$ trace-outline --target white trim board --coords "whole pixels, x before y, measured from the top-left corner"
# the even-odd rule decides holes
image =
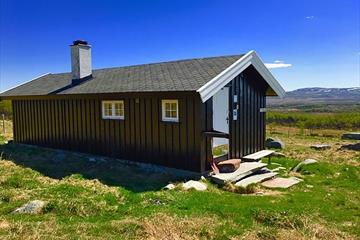
[[[279,83],[271,73],[266,67],[255,51],[250,51],[238,60],[208,82],[197,90],[199,93],[203,102],[205,102],[214,95],[222,88],[233,79],[251,65],[253,65],[255,68],[279,97],[284,97],[285,91]]]

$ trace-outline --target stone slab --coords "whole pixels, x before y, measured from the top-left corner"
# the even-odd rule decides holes
[[[360,141],[359,143],[351,144],[342,145],[340,149],[343,150],[345,149],[348,150],[360,151]]]
[[[297,184],[303,180],[300,179],[295,177],[285,178],[279,177],[275,177],[277,178],[272,179],[262,182],[262,184],[261,185],[268,188],[288,188],[296,184]]]
[[[331,147],[330,145],[326,144],[314,144],[316,145],[311,145],[310,147],[317,150],[321,150],[330,149]]]
[[[277,175],[277,173],[273,172],[267,172],[269,173],[257,174],[253,175],[245,178],[239,181],[235,184],[236,186],[245,187],[246,187],[251,184],[256,183],[262,182],[266,180],[270,179]]]
[[[342,134],[341,138],[344,139],[359,140],[360,140],[360,132],[349,132],[351,133],[346,133]]]
[[[266,163],[252,162],[244,162],[246,163],[241,163],[239,168],[234,172],[230,173],[222,173],[214,175],[211,176],[211,179],[215,182],[219,184],[223,184],[226,182],[235,182],[245,177],[266,166],[267,165]]]
[[[252,160],[258,160],[264,157],[266,157],[271,155],[276,151],[270,150],[262,150],[258,152],[256,152],[254,153],[243,157],[243,159]]]

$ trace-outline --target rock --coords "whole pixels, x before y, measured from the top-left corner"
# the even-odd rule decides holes
[[[342,134],[341,139],[347,139],[356,140],[360,140],[360,132],[349,132],[351,133],[346,133]]]
[[[207,189],[207,185],[204,183],[197,181],[192,180],[188,181],[182,185],[182,186],[184,190],[194,189],[198,191],[205,191]]]
[[[276,139],[271,137],[268,137],[265,141],[266,143],[274,141],[276,141]]]
[[[297,184],[302,181],[301,179],[294,177],[286,178],[279,177],[269,180],[266,181],[262,183],[262,186],[270,188],[288,188],[296,184]]]
[[[274,152],[272,155],[272,156],[279,157],[285,157],[285,154],[278,152]]]
[[[230,173],[235,171],[240,167],[241,159],[230,159],[218,163],[217,166],[219,170],[220,173]]]
[[[22,213],[33,214],[37,214],[41,213],[46,204],[46,202],[39,200],[34,200],[30,202],[25,204],[19,208],[16,209],[12,212],[17,213]]]
[[[330,145],[326,144],[314,144],[316,145],[311,145],[310,147],[317,150],[321,150],[330,149],[331,147]]]
[[[340,149],[342,150],[344,149],[349,150],[360,151],[360,141],[359,143],[351,144],[342,145]]]
[[[268,138],[267,140],[266,138],[265,146],[269,148],[283,149],[285,146],[285,145],[280,139]]]
[[[163,188],[166,190],[170,190],[175,189],[176,186],[173,184],[171,183],[167,185]]]
[[[164,203],[159,199],[150,199],[153,204],[156,205],[163,205],[166,203]]]
[[[306,165],[317,163],[318,161],[314,159],[307,159],[301,162],[292,169],[293,172],[297,172],[301,167],[301,166]]]

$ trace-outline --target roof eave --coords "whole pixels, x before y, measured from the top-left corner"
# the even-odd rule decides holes
[[[269,85],[275,94],[281,98],[285,96],[285,91],[259,57],[254,50],[252,50],[243,56],[227,68],[204,85],[197,90],[200,95],[202,102],[205,102],[213,96],[222,88],[233,79],[251,65],[253,65],[255,68],[265,80]]]
[[[47,75],[52,74],[49,72],[44,74],[43,74],[34,78],[30,80],[15,86],[3,91],[3,92],[0,93],[0,100],[7,99],[11,99],[12,97],[16,97],[20,95],[7,94],[5,93],[9,92],[14,89],[27,84],[38,79]]]

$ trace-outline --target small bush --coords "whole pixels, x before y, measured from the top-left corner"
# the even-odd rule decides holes
[[[227,191],[235,193],[244,194],[251,194],[256,192],[257,190],[257,185],[255,184],[251,184],[246,187],[243,187],[237,186],[234,184],[230,182],[227,182],[226,184],[225,182],[224,189]]]

